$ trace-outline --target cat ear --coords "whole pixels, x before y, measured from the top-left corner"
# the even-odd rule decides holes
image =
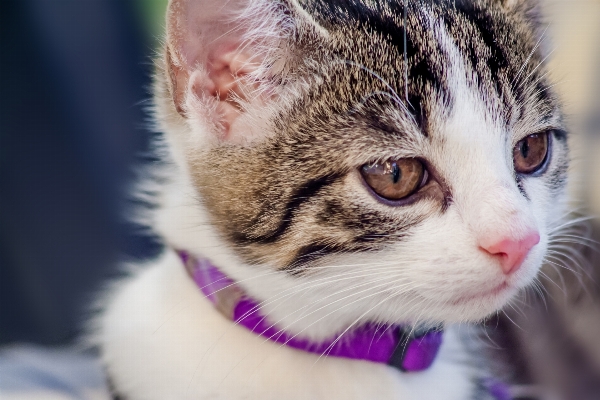
[[[167,47],[166,64],[169,89],[176,111],[186,119],[199,122],[209,122],[211,132],[221,141],[246,142],[252,139],[247,122],[242,118],[252,110],[268,109],[267,105],[280,95],[283,73],[292,56],[290,41],[293,34],[298,32],[299,24],[304,24],[303,29],[321,29],[302,12],[301,8],[291,1],[239,0],[170,0],[167,13]]]

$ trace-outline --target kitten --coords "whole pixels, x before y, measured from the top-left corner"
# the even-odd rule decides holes
[[[549,243],[549,233],[561,223],[568,156],[566,138],[559,106],[547,80],[537,6],[533,0],[415,0],[403,1],[171,0],[168,8],[166,46],[155,81],[155,117],[164,134],[162,177],[151,222],[168,247],[158,260],[138,268],[112,292],[98,321],[97,337],[108,372],[117,391],[128,399],[454,399],[489,398],[494,390],[482,390],[482,373],[459,338],[457,324],[480,321],[499,309],[535,279]]]

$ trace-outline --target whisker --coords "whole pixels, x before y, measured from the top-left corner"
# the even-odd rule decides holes
[[[519,70],[511,82],[511,85],[513,85],[517,79],[518,79],[525,68],[531,59],[533,55],[540,45],[543,40],[548,29],[550,25],[551,24],[547,24],[546,28],[544,30],[540,36],[540,37],[534,46],[532,50],[526,58]]]
[[[315,365],[325,354],[329,354],[335,345],[343,336],[346,333],[358,323],[361,319],[375,308],[382,304],[391,298],[391,296],[388,296],[382,300],[355,319],[328,347],[317,359],[315,362]]]
[[[537,71],[539,67],[543,65],[546,60],[552,55],[555,50],[556,49],[552,49],[538,64],[523,80],[521,84],[518,86],[519,88],[523,86],[529,77],[535,73]]]
[[[502,310],[503,313],[510,322],[522,331],[525,332],[525,330],[520,326],[511,318],[510,317],[506,311]],[[509,304],[510,306],[510,303]]]
[[[555,232],[567,227],[574,225],[578,225],[583,222],[587,222],[592,220],[595,218],[592,216],[581,216],[583,217],[574,218],[569,220],[558,226],[554,227],[549,230],[549,235],[551,235]]]

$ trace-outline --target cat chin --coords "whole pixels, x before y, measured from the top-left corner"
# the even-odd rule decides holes
[[[472,294],[462,295],[455,300],[450,303],[455,306],[459,306],[463,304],[467,305],[473,304],[477,304],[491,300],[505,297],[507,293],[512,292],[514,288],[507,282],[504,282],[492,289]]]
[[[474,322],[478,322],[496,313],[512,300],[519,290],[512,287],[499,288],[495,291],[490,293],[477,295],[469,295],[457,298],[448,308],[447,316],[452,316],[451,318],[446,317],[446,323]]]
[[[467,322],[472,323],[477,323],[495,314],[516,299],[525,288],[532,283],[528,280],[526,284],[520,280],[518,284],[504,282],[491,289],[483,291],[468,293],[462,292],[446,299],[439,299],[431,304],[428,308],[434,312],[426,316],[432,320],[438,320],[443,323],[450,324]]]
[[[459,297],[451,304],[440,305],[436,306],[444,323],[450,324],[463,323],[477,323],[485,320],[491,316],[495,315],[517,299],[523,289],[512,286],[507,286],[494,292],[480,295],[470,295]]]

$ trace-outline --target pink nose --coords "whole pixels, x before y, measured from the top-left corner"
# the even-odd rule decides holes
[[[498,241],[491,241],[491,243],[480,243],[480,247],[491,255],[500,257],[501,268],[504,274],[508,275],[516,271],[521,265],[528,254],[532,247],[539,243],[540,237],[538,232],[532,231],[525,236],[524,238],[516,240],[511,238],[503,238]]]

